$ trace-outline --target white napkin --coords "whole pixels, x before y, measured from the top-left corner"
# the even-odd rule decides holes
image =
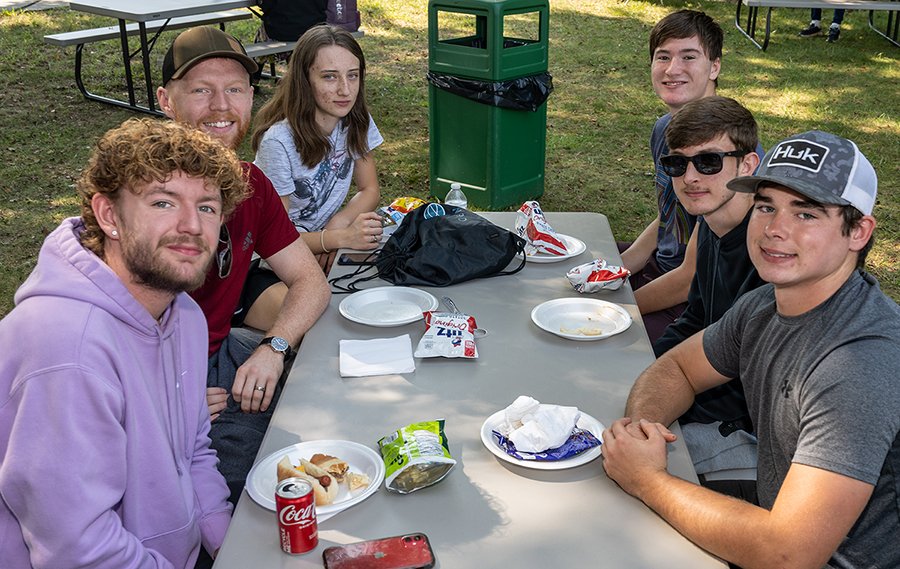
[[[580,411],[575,407],[548,405],[540,406],[539,402],[527,396],[520,396],[504,411],[508,422],[499,426],[498,431],[509,439],[515,446],[518,451],[537,453],[561,446],[570,436],[580,416]]]
[[[415,371],[415,366],[412,354],[412,348],[410,336],[406,334],[395,338],[384,338],[369,340],[340,340],[340,376],[345,377],[358,377],[407,373]]]

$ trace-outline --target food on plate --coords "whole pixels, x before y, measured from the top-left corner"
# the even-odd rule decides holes
[[[300,466],[294,466],[289,457],[285,456],[277,465],[277,478],[279,482],[287,478],[296,477],[302,478],[310,482],[313,487],[316,506],[323,506],[332,504],[338,492],[338,484],[328,473],[303,458]]]
[[[351,491],[367,486],[371,481],[366,474],[355,473],[349,470],[349,466],[345,461],[333,456],[317,453],[308,460],[301,458],[299,467],[294,465],[289,456],[285,456],[277,465],[277,478],[278,482],[291,477],[300,477],[312,483],[317,506],[322,506],[333,504],[338,492],[338,484],[345,482]]]
[[[564,325],[560,325],[560,332],[565,334],[576,335],[594,336],[603,334],[603,330],[601,327],[590,325],[583,326],[579,328],[575,329],[569,329]]]
[[[345,479],[351,491],[355,490],[359,488],[367,486],[370,482],[369,477],[365,474],[360,474],[352,472],[348,472]]]
[[[343,482],[345,477],[349,470],[347,463],[338,458],[328,455],[317,453],[312,456],[309,460],[311,463],[326,471],[336,479],[338,483]]]

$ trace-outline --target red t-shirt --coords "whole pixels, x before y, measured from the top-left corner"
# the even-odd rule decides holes
[[[230,331],[230,322],[239,302],[254,250],[265,259],[287,247],[299,238],[299,233],[290,221],[280,198],[269,180],[261,170],[251,163],[242,162],[245,173],[249,173],[249,183],[252,189],[250,197],[240,204],[226,224],[231,237],[233,260],[229,278],[220,279],[218,275],[218,265],[214,262],[202,287],[189,294],[200,305],[207,320],[209,332],[209,355],[214,354]]]

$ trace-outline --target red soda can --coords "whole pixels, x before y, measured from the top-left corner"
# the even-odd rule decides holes
[[[284,479],[277,485],[275,499],[278,516],[281,547],[284,552],[291,554],[302,554],[314,549],[318,543],[318,534],[314,495],[312,485],[307,481],[299,477]]]

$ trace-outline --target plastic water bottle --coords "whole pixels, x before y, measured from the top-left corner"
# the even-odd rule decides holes
[[[444,201],[444,205],[459,206],[457,207],[467,208],[467,199],[465,195],[462,191],[459,183],[452,183],[450,191],[447,194]]]

